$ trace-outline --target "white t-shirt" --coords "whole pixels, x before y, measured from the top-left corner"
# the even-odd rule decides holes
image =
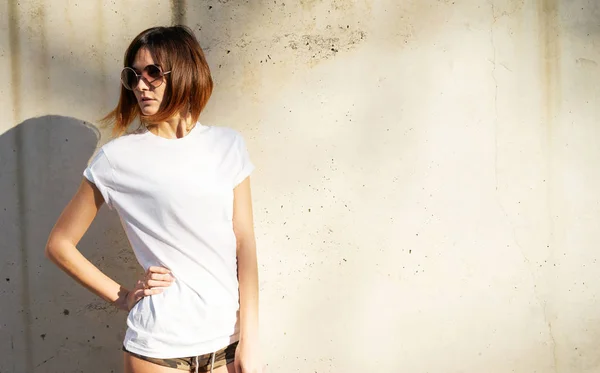
[[[237,272],[236,240],[233,229],[233,189],[247,177],[253,169],[243,138],[238,132],[225,127],[205,126],[198,123],[184,138],[170,139],[160,137],[146,130],[120,137],[104,145],[84,172],[84,176],[94,184],[102,194],[107,205],[118,213],[137,259],[145,271],[151,266],[163,266],[170,269],[176,281],[162,293],[144,298],[133,307],[128,316],[124,346],[127,350],[147,357],[168,358],[194,356],[216,351],[239,339],[239,300]]]

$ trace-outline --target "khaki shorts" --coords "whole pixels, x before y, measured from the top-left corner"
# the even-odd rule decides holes
[[[122,350],[137,358],[156,364],[167,367],[174,368],[190,372],[212,372],[212,368],[216,369],[231,363],[235,361],[235,353],[238,342],[234,342],[228,346],[215,352],[197,356],[182,358],[169,358],[165,359],[161,358],[153,358],[140,355],[127,351],[124,346]]]

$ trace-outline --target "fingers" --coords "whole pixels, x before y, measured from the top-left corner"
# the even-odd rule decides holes
[[[167,287],[171,286],[175,279],[171,274],[170,270],[163,267],[151,266],[146,272],[142,279],[137,281],[134,288],[130,293],[128,297],[128,306],[130,310],[139,300],[145,297],[159,294],[164,292]]]
[[[164,293],[165,288],[161,288],[157,287],[155,288],[143,289],[143,293],[142,291],[143,296],[150,296],[162,293],[163,291]]]
[[[130,309],[139,301],[143,298],[149,296],[160,294],[164,292],[165,288],[163,287],[156,287],[150,288],[145,285],[144,281],[140,280],[136,284],[134,290],[132,290],[128,296],[128,305]]]
[[[167,287],[171,285],[175,279],[170,273],[170,272],[165,274],[154,272],[149,271],[145,276],[145,280],[146,288],[163,287],[161,288]],[[157,267],[156,268],[164,269],[165,268]],[[154,267],[151,267],[152,270]]]
[[[175,279],[174,278],[171,273],[167,268],[155,266],[151,266],[146,273],[145,278],[147,288],[148,287],[165,287],[170,286]]]
[[[169,270],[163,267],[151,266],[141,280],[138,281],[136,285],[136,290],[140,290],[138,296],[148,296],[158,294],[163,292],[167,287],[171,286],[175,279]]]
[[[167,287],[171,285],[172,285],[173,281],[161,281],[151,280],[147,280],[146,283],[146,287],[148,288],[163,287]]]
[[[152,266],[150,267],[149,267],[147,272],[148,274],[152,273],[165,274],[170,274],[170,270],[167,269],[167,268],[156,266]]]
[[[174,277],[169,273],[170,274],[165,274],[149,273],[151,274],[147,274],[146,277],[148,280],[152,280],[159,281],[170,282],[174,281]]]

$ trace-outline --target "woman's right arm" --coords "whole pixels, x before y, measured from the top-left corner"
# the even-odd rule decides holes
[[[145,296],[157,294],[173,282],[168,270],[160,267],[150,267],[144,279],[138,281],[134,289],[130,291],[120,285],[102,272],[82,255],[77,248],[78,243],[88,229],[104,202],[102,195],[93,183],[84,178],[81,183],[75,195],[63,211],[50,234],[46,247],[46,256],[64,271],[81,284],[97,295],[121,309],[129,311],[137,301]]]

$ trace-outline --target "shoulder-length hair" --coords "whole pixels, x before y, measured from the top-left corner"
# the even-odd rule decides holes
[[[147,29],[135,37],[125,52],[124,61],[124,67],[131,67],[139,50],[144,48],[148,50],[157,65],[161,66],[164,71],[172,71],[164,76],[166,87],[160,108],[156,114],[148,116],[142,115],[133,91],[128,90],[122,86],[118,103],[115,109],[102,119],[103,122],[113,125],[113,135],[122,135],[130,124],[139,116],[141,122],[147,124],[163,122],[183,111],[189,110],[193,124],[197,121],[202,111],[210,98],[213,88],[213,83],[209,67],[199,43],[191,30],[185,26],[178,25],[169,27],[155,27]]]

